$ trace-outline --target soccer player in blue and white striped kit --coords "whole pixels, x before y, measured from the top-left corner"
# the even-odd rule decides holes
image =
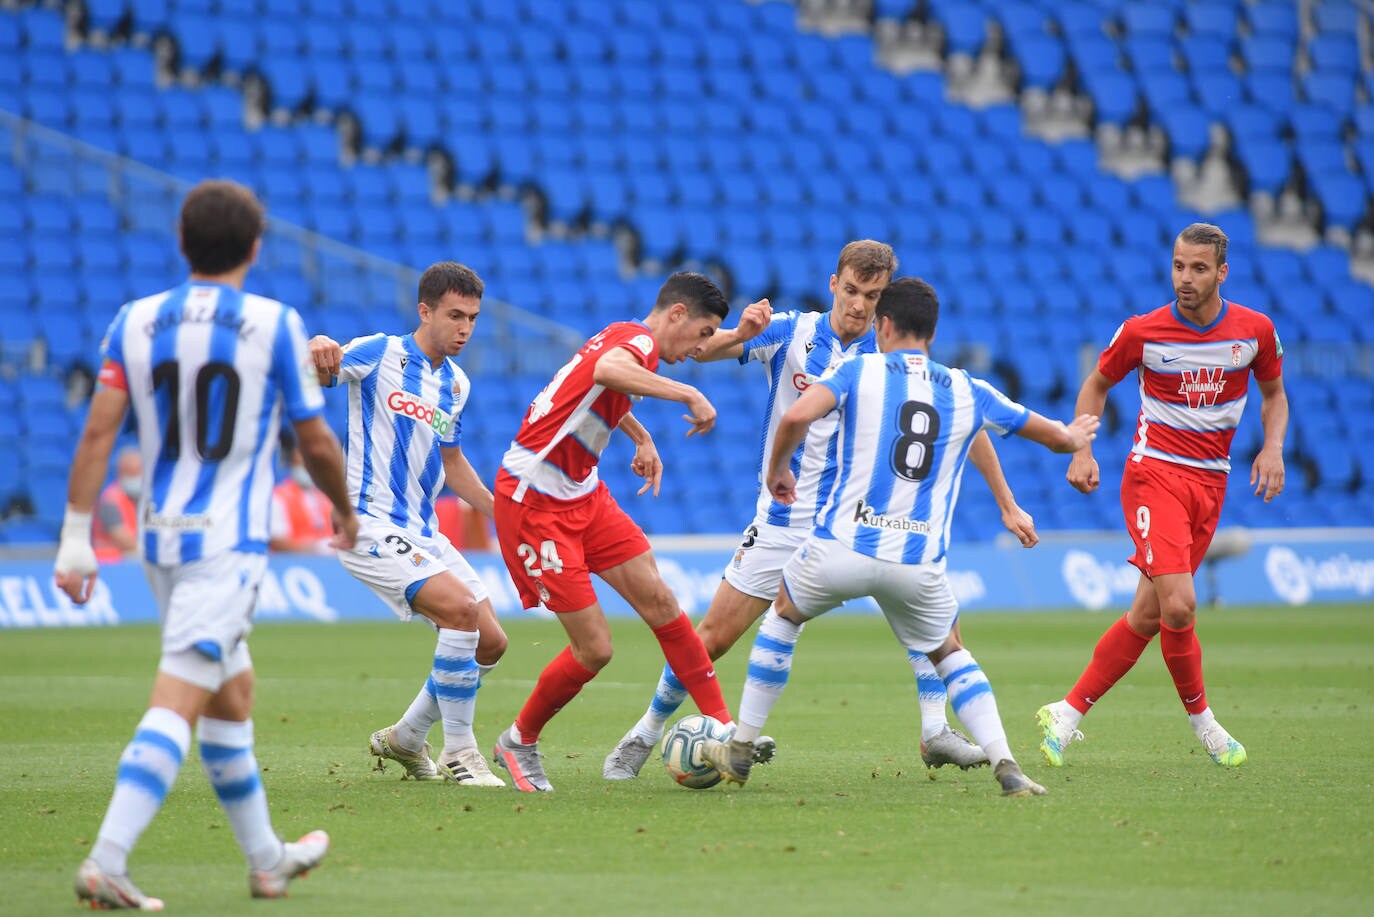
[[[938,297],[926,282],[907,277],[884,289],[876,306],[878,353],[853,357],[825,373],[784,413],[770,452],[765,483],[770,493],[784,505],[796,500],[796,476],[790,458],[812,423],[837,411],[826,471],[835,481],[806,541],[786,564],[781,592],[761,625],[752,648],[735,734],[729,742],[707,742],[702,753],[730,782],[746,783],[755,755],[754,743],[786,684],[801,625],[852,598],[871,595],[904,648],[928,655],[946,686],[955,712],[987,755],[1004,795],[1020,796],[1045,793],[1044,788],[1024,776],[1011,753],[989,683],[974,658],[952,634],[958,607],[945,573],[945,556],[964,463],[973,439],[986,427],[1007,436],[1016,433],[1062,454],[1077,451],[1093,439],[1099,418],[1086,414],[1068,425],[1046,419],[1015,403],[983,381],[928,359],[938,317]]]
[[[474,270],[449,260],[427,267],[418,281],[418,327],[409,335],[374,334],[350,341],[344,348],[322,334],[309,343],[321,383],[347,383],[349,404],[347,452],[348,489],[361,520],[357,544],[338,554],[343,567],[377,594],[403,622],[420,613],[438,631],[429,676],[398,723],[372,733],[368,747],[376,757],[400,762],[407,776],[422,780],[451,780],[468,787],[504,787],[478,750],[472,726],[480,680],[502,657],[508,641],[497,620],[486,588],[473,568],[438,529],[434,505],[445,483],[482,514],[492,516],[493,497],[461,450],[461,414],[471,392],[470,381],[455,359],[472,338],[485,285]],[[426,736],[435,720],[443,722],[444,747],[436,764]]]
[[[132,404],[144,468],[137,541],[160,614],[162,651],[148,709],[120,760],[114,792],[90,855],[77,871],[77,898],[93,907],[162,910],[162,900],[144,895],[127,876],[127,857],[166,799],[186,756],[197,719],[201,762],[249,865],[249,890],[254,897],[283,897],[290,880],[321,862],[330,839],[320,830],[285,845],[274,832],[256,758],[251,715],[254,675],[246,640],[266,563],[275,458],[282,414],[293,426],[306,467],[333,505],[337,547],[351,547],[359,524],[347,495],[338,442],[322,417],[323,399],[313,371],[300,316],[280,302],[242,292],[245,277],[260,248],[265,212],[250,190],[230,181],[207,181],[194,188],[185,199],[179,221],[180,246],[191,268],[189,281],[163,293],[133,301],[120,310],[105,336],[102,371],[70,472],[68,506],[55,565],[57,585],[78,604],[89,600],[98,569],[91,545],[91,513],[118,433]]]
[[[736,329],[715,334],[696,358],[700,362],[731,358],[762,364],[768,373],[769,394],[760,441],[760,484],[781,416],[820,375],[850,356],[874,352],[877,347],[872,327],[877,300],[898,266],[895,254],[888,244],[869,239],[852,241],[843,247],[829,285],[834,302],[827,312],[772,312],[766,300],[747,306]],[[815,423],[792,455],[790,465],[798,481],[795,502],[783,505],[761,486],[754,519],[747,528],[697,631],[713,661],[723,656],[760,617],[777,596],[785,564],[810,532],[813,518],[834,480],[826,473],[832,418]],[[925,655],[912,651],[907,654],[916,676],[921,724],[920,755],[928,767],[950,764],[965,768],[987,764],[981,749],[950,728],[945,715],[946,688]],[[636,777],[671,717],[686,698],[686,691],[669,667],[665,667],[647,710],[604,760],[603,777],[619,781]],[[996,499],[1005,525],[1028,548],[1037,542],[1032,519],[1016,503],[989,438],[983,434],[972,445],[969,458],[985,478]],[[770,760],[775,746],[766,738],[757,744],[758,762]]]

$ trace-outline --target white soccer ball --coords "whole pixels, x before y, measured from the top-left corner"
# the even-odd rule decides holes
[[[700,714],[692,714],[681,719],[665,733],[662,745],[662,759],[666,770],[679,785],[694,789],[706,789],[714,786],[723,779],[716,768],[703,760],[700,753],[702,743],[709,738],[727,743],[731,736],[731,729],[713,718]]]

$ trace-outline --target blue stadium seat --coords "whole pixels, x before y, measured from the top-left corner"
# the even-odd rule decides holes
[[[1182,8],[1184,21],[1189,32],[1194,35],[1213,37],[1229,43],[1237,33],[1239,5],[1225,0],[1218,2],[1198,2],[1185,4]]]
[[[1287,0],[1261,0],[1248,8],[1246,16],[1254,33],[1293,36],[1298,34],[1297,6]]]

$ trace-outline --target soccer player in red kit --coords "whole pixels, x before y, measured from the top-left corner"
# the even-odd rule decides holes
[[[728,314],[728,303],[714,283],[698,273],[678,272],[667,278],[647,319],[612,324],[594,336],[555,375],[530,406],[497,474],[494,518],[501,552],[526,608],[542,604],[557,615],[571,643],[547,665],[513,725],[499,736],[492,754],[496,763],[508,770],[519,790],[552,791],[536,748],[541,729],[612,657],[611,632],[589,577],[594,572],[617,591],[653,629],[666,658],[703,713],[727,724],[733,723],[704,645],[659,573],[644,532],[622,511],[596,473],[600,455],[615,428],[624,431],[637,445],[632,468],[657,495],[663,467],[651,437],[630,412],[632,402],[646,396],[681,402],[688,408],[689,436],[710,431],[717,412],[697,388],[657,375],[659,360],[674,364],[698,353]]]
[[[1063,766],[1065,746],[1083,735],[1076,729],[1083,716],[1132,667],[1155,634],[1160,634],[1162,655],[1198,738],[1215,763],[1235,767],[1246,761],[1246,750],[1218,723],[1206,700],[1199,643],[1194,631],[1196,600],[1193,578],[1215,533],[1225,493],[1230,443],[1245,406],[1250,374],[1254,373],[1260,393],[1264,442],[1251,467],[1250,484],[1266,503],[1283,491],[1285,470],[1282,452],[1289,409],[1282,379],[1282,345],[1269,317],[1222,298],[1219,289],[1227,274],[1227,236],[1216,226],[1195,222],[1178,235],[1172,253],[1176,301],[1123,323],[1080,390],[1075,413],[1102,413],[1108,390],[1134,369],[1138,372],[1142,404],[1134,444],[1123,474],[1120,503],[1136,549],[1131,561],[1142,573],[1130,610],[1107,630],[1096,646],[1091,662],[1063,700],[1044,706],[1036,713],[1043,735],[1041,750],[1050,765]],[[1099,471],[1090,445],[1072,456],[1067,481],[1085,494],[1099,485]]]

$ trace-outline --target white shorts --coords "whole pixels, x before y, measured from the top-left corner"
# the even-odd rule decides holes
[[[145,574],[158,606],[162,630],[162,657],[158,667],[166,673],[215,692],[221,685],[252,666],[246,640],[251,628],[259,587],[267,565],[266,554],[229,552],[178,565],[144,564]]]
[[[777,596],[782,581],[784,567],[809,534],[810,529],[779,526],[756,519],[744,532],[739,546],[724,572],[724,578],[732,587],[750,596],[771,601]]]
[[[810,536],[784,569],[784,581],[789,597],[806,619],[816,617],[853,598],[871,596],[879,605],[896,637],[904,647],[927,653],[940,647],[957,619],[958,605],[945,573],[945,560],[924,564],[903,564],[880,560],[860,554],[832,539],[822,539]]]
[[[338,552],[339,560],[347,571],[370,588],[403,621],[409,621],[414,615],[409,599],[424,581],[446,571],[455,575],[472,593],[478,602],[486,600],[490,593],[471,566],[441,533],[426,538],[382,520],[362,515],[358,535],[353,549]]]

